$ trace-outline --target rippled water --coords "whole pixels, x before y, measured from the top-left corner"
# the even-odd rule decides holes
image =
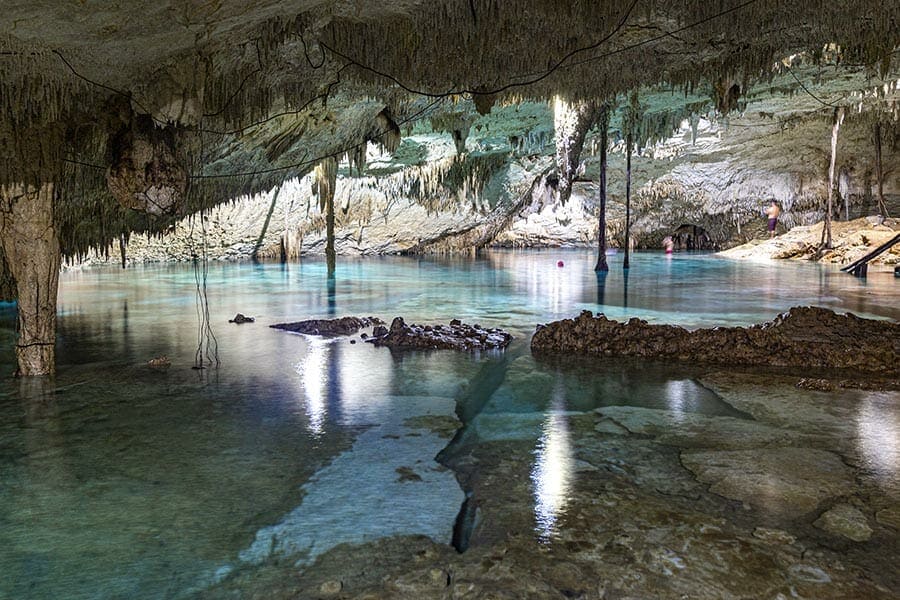
[[[456,401],[474,436],[490,439],[527,432],[537,441],[533,475],[538,534],[551,534],[555,516],[565,502],[568,470],[554,467],[568,460],[564,413],[622,404],[725,416],[742,416],[678,368],[534,363],[526,347],[534,324],[598,309],[615,318],[636,317],[691,326],[759,322],[798,304],[815,304],[862,315],[900,319],[900,286],[888,272],[860,280],[827,268],[800,263],[754,264],[725,261],[706,256],[637,254],[626,278],[615,255],[608,276],[596,278],[590,251],[491,252],[474,259],[385,258],[342,259],[330,286],[322,264],[210,264],[207,285],[211,321],[218,346],[219,367],[193,371],[198,342],[197,281],[190,265],[74,270],[62,274],[59,307],[58,375],[51,381],[17,381],[6,377],[0,386],[0,598],[164,598],[185,596],[239,566],[278,552],[292,552],[308,560],[334,544],[400,533],[422,533],[447,542],[462,495],[452,475],[432,460],[449,439],[405,419],[451,415]],[[510,329],[518,338],[505,355],[468,356],[445,352],[401,354],[342,339],[326,342],[267,328],[272,323],[318,317],[371,314],[388,320],[397,314],[416,322],[461,320]],[[5,374],[13,372],[14,306],[0,304],[0,363]],[[861,427],[897,437],[871,407],[857,416]],[[896,443],[874,468],[897,473]],[[173,364],[167,371],[152,371],[145,362],[165,353]],[[226,323],[237,312],[255,316],[256,323],[237,326]]]

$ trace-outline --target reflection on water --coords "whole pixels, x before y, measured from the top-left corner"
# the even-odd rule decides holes
[[[665,387],[665,395],[667,404],[675,422],[680,423],[684,422],[684,416],[686,412],[693,412],[696,410],[695,401],[697,385],[695,382],[688,380],[677,380],[673,379],[666,382]]]
[[[534,491],[536,529],[542,541],[549,541],[556,531],[558,520],[564,511],[569,497],[573,471],[573,452],[565,409],[565,392],[559,375],[551,404],[542,427],[542,432],[535,451],[536,459],[531,474]]]
[[[300,362],[297,369],[300,376],[306,402],[305,406],[309,421],[308,427],[314,435],[321,435],[327,415],[329,401],[328,394],[330,389],[329,382],[329,356],[334,340],[310,338],[309,344],[305,358]]]
[[[857,430],[859,451],[864,463],[864,467],[882,481],[900,489],[900,411],[895,403],[887,396],[872,395],[864,398],[857,416]]]

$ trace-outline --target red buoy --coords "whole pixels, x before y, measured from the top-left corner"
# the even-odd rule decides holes
[[[560,260],[557,263],[557,267],[564,267],[564,261]]]

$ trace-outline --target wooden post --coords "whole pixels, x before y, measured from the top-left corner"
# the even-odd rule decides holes
[[[598,258],[594,271],[608,271],[609,269],[606,258],[606,185],[608,130],[609,120],[609,112],[608,107],[604,105],[599,120],[601,132],[600,157],[600,206],[598,240]]]

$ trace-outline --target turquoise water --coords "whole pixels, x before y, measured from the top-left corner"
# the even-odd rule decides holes
[[[181,598],[244,565],[287,552],[307,561],[334,544],[400,533],[421,533],[447,542],[462,495],[453,477],[432,459],[449,440],[405,420],[410,417],[449,417],[457,404],[474,437],[535,436],[538,450],[553,448],[553,415],[621,404],[741,417],[679,368],[533,362],[526,346],[535,324],[591,310],[616,318],[634,317],[693,326],[760,322],[798,304],[815,304],[862,315],[900,319],[900,283],[888,272],[860,280],[826,267],[799,263],[751,264],[698,255],[636,254],[626,280],[618,256],[610,256],[612,272],[597,279],[592,251],[490,252],[479,258],[342,258],[331,286],[320,261],[291,264],[210,264],[207,283],[210,324],[216,340],[218,365],[193,370],[199,342],[211,340],[198,327],[197,281],[191,265],[72,270],[60,276],[58,374],[52,381],[17,381],[8,376],[13,370],[14,306],[0,305],[0,576],[0,598]],[[326,342],[267,328],[277,322],[342,315],[402,316],[409,322],[445,322],[452,318],[511,330],[517,339],[504,355],[469,356],[445,352],[400,354],[343,338]],[[164,371],[149,368],[146,361],[164,354],[173,364]],[[238,312],[254,316],[257,322],[238,326],[226,322]],[[537,494],[537,521],[553,502]],[[420,478],[405,482],[395,475],[405,466]],[[537,487],[542,465],[539,451],[535,465]]]

